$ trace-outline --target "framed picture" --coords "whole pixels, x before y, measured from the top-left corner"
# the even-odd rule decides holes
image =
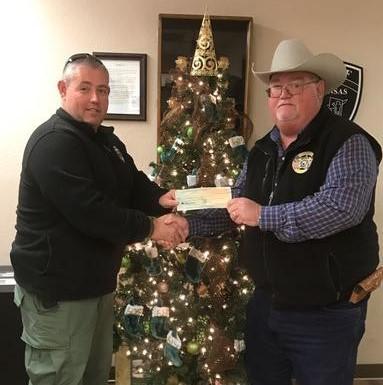
[[[106,119],[115,120],[133,120],[142,121],[146,120],[146,108],[147,58],[147,54],[131,53],[116,53],[94,52],[93,54],[102,61],[109,72],[110,78],[110,85],[109,106]]]

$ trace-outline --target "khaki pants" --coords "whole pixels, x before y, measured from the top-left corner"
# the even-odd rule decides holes
[[[29,385],[106,385],[108,379],[111,362],[113,340],[112,335],[114,317],[113,312],[113,293],[100,297],[76,301],[60,301],[52,307],[46,309],[36,296],[27,292],[16,284],[14,300],[21,312],[23,327],[22,340],[26,343],[25,358],[25,366],[30,379]]]

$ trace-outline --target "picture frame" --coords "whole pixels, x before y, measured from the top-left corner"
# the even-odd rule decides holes
[[[110,90],[108,111],[105,118],[107,120],[121,120],[146,121],[147,67],[147,55],[140,53],[120,53],[98,52],[93,52],[93,55],[100,59],[108,70],[110,78]]]

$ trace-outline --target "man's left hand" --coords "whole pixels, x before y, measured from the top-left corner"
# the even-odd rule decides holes
[[[235,198],[230,200],[227,206],[227,209],[229,213],[230,217],[235,223],[239,225],[258,226],[261,212],[261,206],[257,203],[247,198]]]
[[[173,208],[177,207],[178,203],[176,200],[175,191],[173,188],[172,190],[170,190],[159,198],[159,203],[162,207],[167,208],[173,209]]]

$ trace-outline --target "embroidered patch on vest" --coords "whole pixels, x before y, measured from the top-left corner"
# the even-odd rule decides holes
[[[314,155],[314,153],[310,151],[306,151],[298,154],[295,156],[292,162],[292,167],[295,172],[299,174],[302,174],[306,172],[310,167],[312,163]]]

